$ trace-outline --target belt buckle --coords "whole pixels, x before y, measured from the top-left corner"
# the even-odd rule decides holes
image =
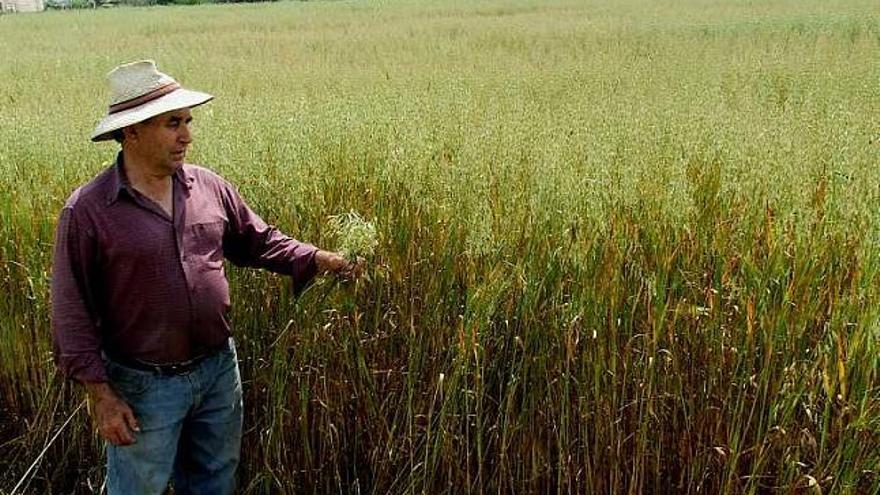
[[[161,364],[139,361],[139,363],[147,367],[150,371],[163,376],[169,376],[180,375],[191,371],[196,368],[194,367],[206,358],[211,356],[209,354],[204,354],[182,362]]]
[[[149,369],[153,372],[161,376],[172,376],[181,374],[187,370],[187,364],[190,362],[185,362],[181,363],[175,363],[159,364],[149,363]]]
[[[166,373],[173,375],[179,375],[190,370],[192,360],[182,362],[178,363],[172,363],[166,366]]]

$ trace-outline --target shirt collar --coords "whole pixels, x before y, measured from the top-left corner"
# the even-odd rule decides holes
[[[192,190],[195,178],[192,173],[189,166],[187,164],[183,164],[175,173],[174,178],[183,186],[188,190]]]
[[[107,204],[111,205],[117,201],[121,192],[125,191],[127,194],[131,195],[131,187],[125,174],[123,163],[123,154],[121,150],[117,155],[116,161],[112,166],[110,172],[110,185],[107,196]],[[192,189],[195,179],[188,165],[184,164],[175,172],[173,178],[188,190]]]

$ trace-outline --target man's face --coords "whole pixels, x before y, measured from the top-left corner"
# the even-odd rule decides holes
[[[184,162],[187,149],[192,141],[190,126],[192,118],[190,109],[187,108],[164,113],[133,126],[133,135],[125,137],[127,142],[132,137],[131,150],[147,163],[155,170],[172,174],[178,170]]]

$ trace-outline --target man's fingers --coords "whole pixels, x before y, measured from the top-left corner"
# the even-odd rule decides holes
[[[136,439],[131,431],[126,427],[128,426],[123,426],[123,433],[121,436],[122,443],[119,445],[130,445],[136,443]]]
[[[115,445],[119,446],[124,445],[123,441],[120,434],[116,430],[111,428],[108,428],[101,431],[101,436],[107,441]]]
[[[364,259],[359,257],[356,262],[355,266],[353,268],[353,274],[354,278],[359,278],[363,275],[365,271],[365,267],[366,263]]]
[[[121,446],[125,446],[131,444],[133,439],[130,438],[130,434],[124,430],[118,430],[114,436],[116,440],[116,445]]]
[[[139,432],[140,428],[139,424],[136,418],[130,408],[126,408],[123,412],[123,418],[127,427],[131,430],[135,432]]]
[[[124,444],[125,445],[135,443],[136,439],[133,432],[140,430],[136,419],[133,413],[129,407],[125,405],[121,412],[117,422],[117,429],[120,433],[120,437]]]
[[[365,260],[361,257],[357,257],[356,259],[348,262],[341,272],[342,276],[348,279],[355,279],[360,278],[364,271],[365,265]]]
[[[96,416],[94,419],[96,428],[99,435],[102,438],[106,441],[111,443],[115,445],[119,445],[119,439],[111,423],[107,421],[100,417]]]
[[[99,432],[102,438],[111,443],[118,446],[123,446],[132,444],[136,442],[135,432],[139,431],[139,425],[131,410],[126,407],[125,409],[116,411],[112,418],[108,418],[99,426]]]
[[[128,427],[123,421],[118,421],[112,429],[113,431],[112,435],[116,440],[115,444],[120,446],[129,445],[135,442],[135,439],[131,431]]]

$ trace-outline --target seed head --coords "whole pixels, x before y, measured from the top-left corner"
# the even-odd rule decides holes
[[[372,255],[378,243],[377,231],[373,223],[365,220],[353,211],[329,217],[329,227],[331,236],[336,240],[338,252],[352,261],[359,257],[368,257]]]

